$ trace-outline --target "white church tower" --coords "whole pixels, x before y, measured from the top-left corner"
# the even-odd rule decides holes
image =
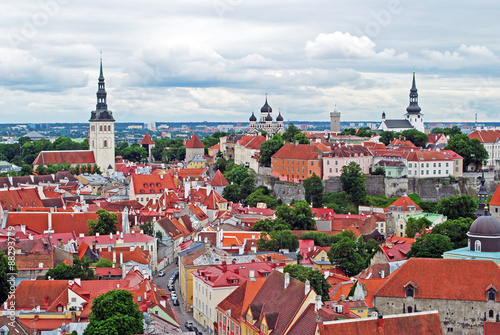
[[[101,57],[100,66],[100,75],[98,81],[97,101],[96,110],[91,112],[89,131],[89,149],[94,151],[96,164],[100,169],[103,174],[107,174],[110,170],[115,171],[115,137],[114,120],[112,112],[107,109],[105,85],[104,80],[102,64],[102,59]]]
[[[409,121],[414,128],[421,132],[425,131],[423,116],[421,109],[418,104],[418,92],[416,87],[415,78],[415,70],[413,73],[413,80],[411,90],[410,88],[409,101],[410,103],[406,110],[405,118]]]

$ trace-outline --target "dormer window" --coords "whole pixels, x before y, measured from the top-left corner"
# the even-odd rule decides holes
[[[490,288],[487,292],[487,301],[496,301],[496,292],[494,288]]]
[[[144,187],[148,187],[148,183],[144,183]]]
[[[151,194],[154,194],[155,192],[152,188],[150,191]]]
[[[238,284],[238,279],[233,279],[229,282],[232,284]]]
[[[157,187],[161,187],[161,183],[157,183]]]
[[[406,297],[415,297],[415,286],[412,281],[410,281],[405,285],[405,289]]]
[[[154,183],[150,183],[150,186],[153,187],[154,187]]]

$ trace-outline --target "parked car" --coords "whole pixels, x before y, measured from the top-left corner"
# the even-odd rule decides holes
[[[174,291],[175,289],[173,285],[169,285],[168,287],[169,291]]]
[[[192,331],[193,329],[193,323],[191,322],[186,321],[185,324],[185,328],[186,326],[187,330]]]
[[[173,305],[175,306],[179,306],[179,304],[178,299],[173,299]]]
[[[171,296],[172,300],[177,299],[177,297],[175,291],[172,291]]]
[[[158,275],[160,277],[166,276],[165,275],[165,271],[161,270]]]

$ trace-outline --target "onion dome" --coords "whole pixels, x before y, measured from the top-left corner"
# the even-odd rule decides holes
[[[276,119],[276,121],[281,122],[283,121],[283,118],[280,112],[279,113],[279,114]]]
[[[253,111],[252,110],[252,114],[250,118],[249,119],[250,122],[254,122],[258,120],[257,119],[255,116]]]
[[[469,234],[473,235],[484,236],[500,236],[500,222],[492,216],[481,216],[474,221],[470,227]]]
[[[264,105],[261,109],[261,113],[272,113],[272,109],[269,105],[267,101],[267,95],[266,97],[265,103]]]
[[[272,123],[273,119],[271,115],[269,111],[268,114],[265,119],[265,121],[271,121]]]

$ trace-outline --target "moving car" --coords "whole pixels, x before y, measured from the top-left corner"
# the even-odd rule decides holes
[[[160,277],[166,276],[165,275],[165,271],[161,270],[158,275]]]

